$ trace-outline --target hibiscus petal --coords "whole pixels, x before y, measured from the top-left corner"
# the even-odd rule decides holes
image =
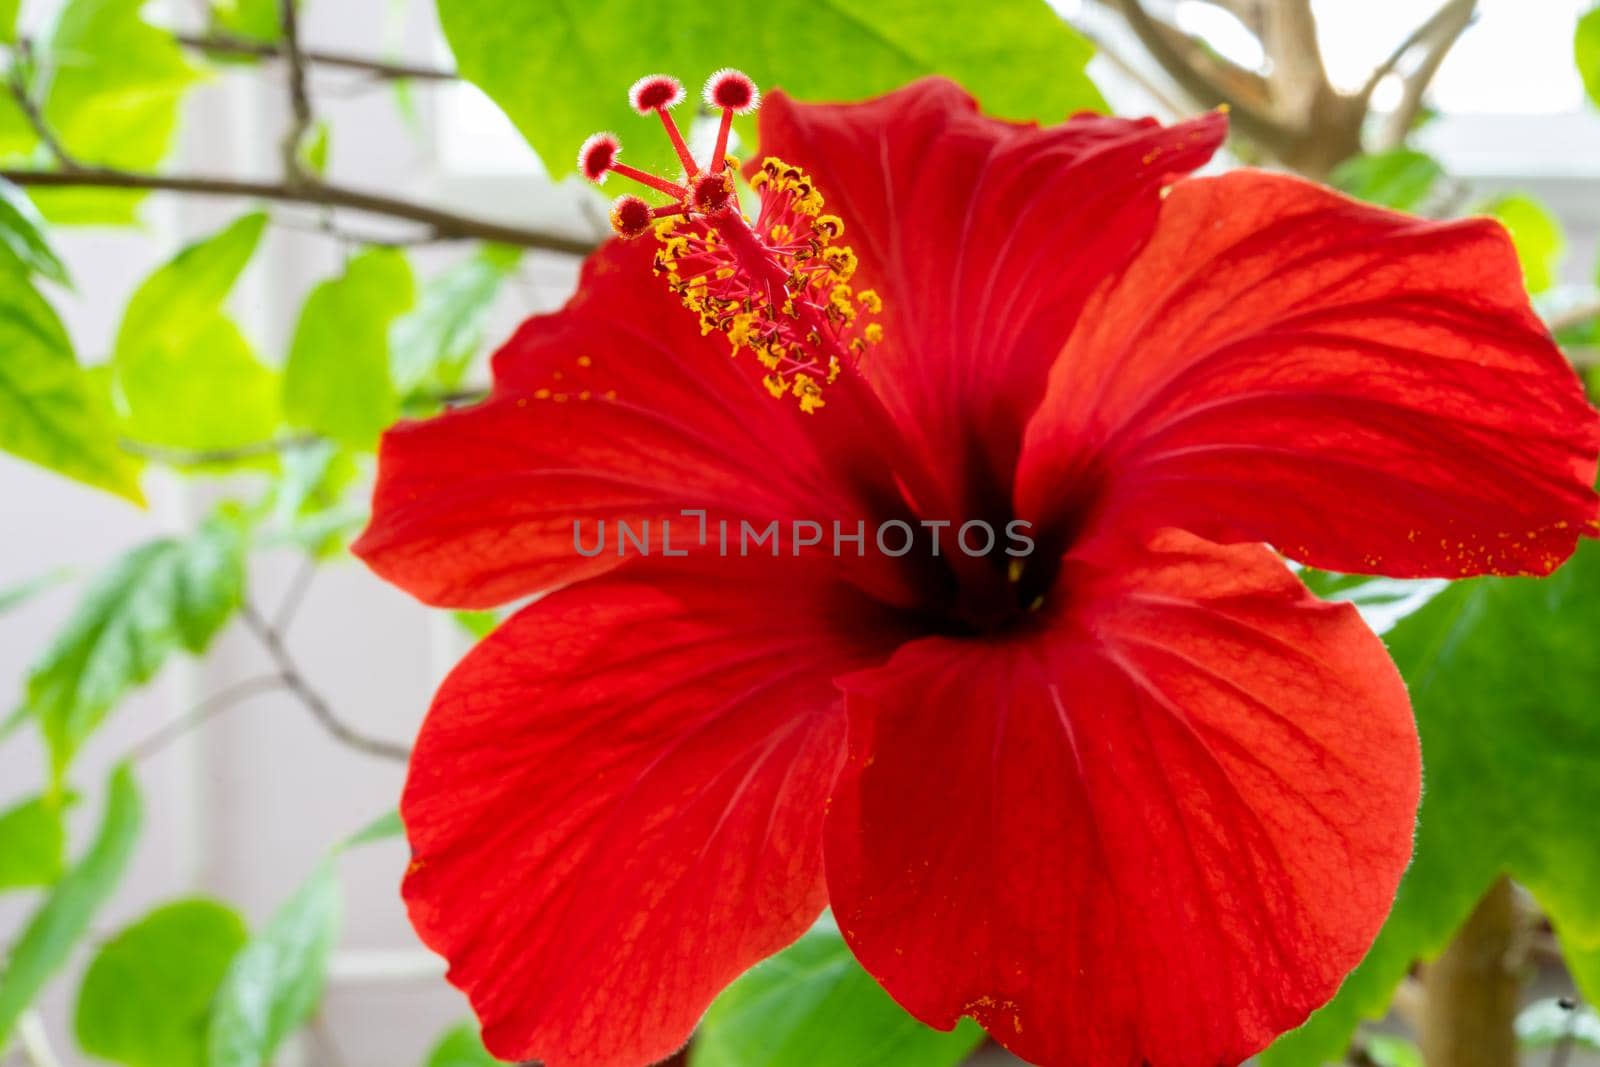
[[[1419,752],[1404,687],[1380,643],[1349,606],[1320,604],[1264,547],[1217,547],[1167,530],[1152,547],[1095,565],[1070,561],[1056,594],[1071,600],[1036,631],[989,643],[929,639],[903,647],[886,667],[843,680],[850,717],[850,758],[836,791],[826,830],[827,882],[840,927],[866,968],[911,1012],[938,1028],[971,1014],[1007,1047],[1035,1063],[1205,1067],[1240,1062],[1327,999],[1377,934],[1408,858],[1419,786]]]
[[[489,402],[391,429],[383,439],[371,524],[352,549],[382,576],[429,603],[457,607],[488,607],[617,566],[615,552],[585,558],[574,548],[574,521],[582,519],[584,544],[596,543],[598,521],[629,520],[633,530],[679,516],[682,509],[705,509],[731,519],[824,519],[874,513],[864,501],[870,494],[892,496],[887,475],[875,463],[846,395],[808,417],[792,402],[777,402],[758,385],[762,370],[752,359],[731,360],[725,338],[702,336],[697,321],[650,271],[653,242],[610,243],[587,262],[577,295],[562,311],[530,319],[495,357],[496,390]],[[696,522],[683,518],[672,534],[699,532]]]
[[[856,289],[874,288],[885,300],[886,342],[870,351],[863,367],[891,410],[922,434],[925,449],[953,473],[952,485],[996,485],[1005,504],[1023,421],[1042,397],[1047,372],[1088,295],[1137,251],[1153,228],[1163,184],[1207,161],[1225,136],[1226,120],[1217,113],[1165,129],[1153,123],[1085,114],[1050,129],[1004,122],[979,115],[973,98],[949,80],[930,78],[869,102],[846,105],[803,105],[775,92],[761,110],[760,148],[810,172],[827,207],[845,221],[844,240],[860,257]]]
[[[1255,171],[1177,185],[1166,201],[1156,235],[1127,272],[1098,292],[1052,373],[1047,397],[1028,428],[1016,493],[1019,511],[1050,523],[1086,508],[1117,524],[1178,525],[1218,541],[1268,541],[1293,558],[1334,570],[1407,576],[1547,573],[1570,554],[1580,534],[1596,532],[1595,474],[1600,422],[1573,372],[1529,308],[1511,241],[1491,220],[1433,223],[1366,206],[1302,181]]]
[[[422,939],[451,962],[450,979],[470,996],[491,1050],[504,1059],[538,1058],[551,1067],[640,1067],[680,1047],[715,994],[744,969],[800,936],[825,904],[820,855],[824,802],[843,756],[844,722],[832,676],[882,655],[884,635],[874,612],[769,560],[700,574],[653,575],[636,564],[539,599],[492,634],[453,673],[438,694],[418,741],[401,809],[415,856],[403,887],[412,920]]]

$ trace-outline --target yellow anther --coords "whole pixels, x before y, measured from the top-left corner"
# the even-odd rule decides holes
[[[873,289],[867,289],[857,293],[857,299],[868,312],[875,314],[882,310],[883,303],[881,297]]]
[[[837,215],[821,215],[814,224],[829,240],[837,240],[844,233],[844,223]]]
[[[879,343],[883,340],[884,332],[883,325],[876,323],[871,323],[866,326],[863,332],[864,339],[870,344],[875,344]]]
[[[782,377],[774,373],[763,377],[763,384],[774,398],[783,398],[788,391],[788,386]]]

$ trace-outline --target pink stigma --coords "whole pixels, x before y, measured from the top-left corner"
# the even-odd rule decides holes
[[[637,196],[623,195],[615,201],[610,212],[610,221],[614,230],[625,239],[634,239],[648,232],[655,218],[650,205]]]
[[[592,135],[583,142],[578,154],[578,168],[586,179],[597,184],[603,182],[606,174],[612,168],[621,149],[620,143],[614,134],[601,132]]]
[[[738,115],[748,114],[759,106],[760,94],[754,81],[742,72],[731,68],[725,68],[710,76],[704,88],[702,97],[709,108],[729,111]]]
[[[629,98],[631,106],[641,115],[673,108],[686,97],[681,82],[669,75],[646,75],[636,81],[630,89]]]

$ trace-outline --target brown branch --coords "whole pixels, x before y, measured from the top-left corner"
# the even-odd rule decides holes
[[[283,680],[275,674],[243,680],[221,690],[200,702],[180,718],[167,724],[133,746],[125,757],[131,762],[140,762],[155,755],[169,744],[214,717],[256,696],[283,688]]]
[[[474,239],[576,255],[587,255],[596,243],[454,213],[411,201],[315,180],[296,186],[283,182],[204,176],[139,173],[100,167],[80,167],[72,169],[0,169],[0,176],[20,186],[47,187],[87,187],[184,193],[209,196],[240,197],[341,208],[425,225],[436,239],[444,240]]]
[[[34,98],[27,83],[24,71],[32,62],[32,44],[27,38],[18,39],[16,48],[19,55],[18,62],[13,64],[10,74],[9,89],[20,111],[31,129],[60,168],[73,171],[81,169],[80,165],[59,140],[45,119],[39,103]]]
[[[1281,123],[1289,116],[1308,116],[1314,114],[1323,97],[1333,93],[1322,56],[1310,0],[1279,0],[1262,11],[1262,45],[1273,63],[1267,80],[1272,89],[1273,106]]]
[[[286,77],[291,113],[291,122],[282,140],[281,153],[285,178],[293,186],[303,185],[311,177],[301,154],[301,147],[313,124],[313,115],[303,56],[299,42],[297,0],[279,0],[283,55],[286,61]]]
[[[1438,13],[1418,30],[1420,37],[1414,46],[1424,47],[1423,57],[1414,70],[1404,78],[1401,101],[1390,118],[1377,147],[1380,151],[1394,148],[1404,143],[1421,110],[1424,95],[1453,46],[1475,19],[1477,0],[1448,0]],[[1374,89],[1377,83],[1368,79]]]
[[[448,82],[458,80],[459,76],[454,71],[399,62],[379,60],[337,52],[306,48],[300,53],[305,63],[364,74],[374,78],[386,80],[410,80]],[[177,34],[173,37],[180,45],[194,50],[213,54],[268,59],[284,58],[284,49],[275,43],[221,34]]]
[[[1514,885],[1503,875],[1493,884],[1440,957],[1426,967],[1422,982],[1425,994],[1421,1043],[1424,1061],[1430,1067],[1514,1067],[1517,1063],[1517,1039],[1514,1026],[1521,984],[1519,979],[1525,922],[1519,911]]]
[[[367,736],[345,723],[334,711],[331,705],[308,681],[300,671],[278,632],[251,603],[246,602],[240,611],[247,626],[256,636],[276,666],[283,686],[296,696],[323,728],[337,741],[361,752],[379,758],[400,762],[409,761],[410,751],[407,746]]]

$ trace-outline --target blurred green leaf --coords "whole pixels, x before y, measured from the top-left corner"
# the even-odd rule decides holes
[[[425,387],[441,391],[456,387],[482,344],[488,315],[505,279],[514,271],[520,259],[519,250],[490,244],[424,288],[416,308],[396,321],[390,333],[393,382],[401,397]]]
[[[1529,1005],[1518,1014],[1515,1025],[1519,1042],[1524,1049],[1544,1048],[1568,1042],[1600,1052],[1600,1013],[1590,1006],[1556,998],[1540,999]]]
[[[71,284],[67,269],[49,243],[46,223],[31,199],[10,181],[0,178],[0,246],[28,271],[65,286]]]
[[[1094,47],[1040,0],[993,0],[980,4],[929,4],[919,0],[881,0],[871,4],[840,0],[776,0],[740,7],[737,32],[730,32],[728,10],[705,4],[640,4],[629,0],[512,4],[497,0],[437,0],[438,14],[463,76],[479,86],[507,113],[555,177],[571,172],[579,144],[593,131],[617,130],[627,145],[630,163],[660,173],[676,173],[678,165],[659,127],[653,129],[627,106],[628,86],[641,75],[664,71],[681,77],[697,103],[699,82],[723,66],[736,66],[766,88],[779,87],[803,99],[854,100],[888,91],[923,75],[941,72],[965,84],[992,115],[1056,122],[1081,109],[1104,110],[1104,101],[1084,71]]]
[[[1583,16],[1578,23],[1575,38],[1575,54],[1576,62],[1591,101],[1600,107],[1600,6],[1596,6]]]
[[[447,1031],[429,1054],[424,1067],[499,1067],[501,1062],[490,1055],[484,1047],[477,1027],[471,1023],[462,1023]]]
[[[258,360],[235,324],[223,313],[222,304],[258,245],[268,218],[263,212],[242,217],[208,239],[190,245],[148,277],[130,299],[117,335],[112,364],[118,396],[126,411],[126,432],[139,442],[187,450],[225,450],[269,439],[279,421],[277,375]]]
[[[213,0],[210,6],[214,30],[220,33],[274,44],[282,38],[282,28],[279,0]]]
[[[413,274],[403,254],[396,249],[370,249],[350,261],[343,275],[318,285],[304,302],[284,376],[284,408],[292,421],[355,448],[371,448],[380,433],[397,417],[399,409],[391,373],[388,334],[393,321],[411,307],[415,299]]]
[[[1600,691],[1600,658],[1594,655],[1594,635],[1600,631],[1600,542],[1585,540],[1568,564],[1548,579],[1476,579],[1453,584],[1391,630],[1387,642],[1410,687],[1421,736],[1425,783],[1415,856],[1400,888],[1395,908],[1372,950],[1329,1005],[1262,1055],[1266,1067],[1319,1064],[1340,1058],[1359,1020],[1380,1016],[1414,960],[1437,954],[1499,874],[1508,873],[1531,891],[1553,921],[1581,989],[1600,997],[1600,860],[1586,813],[1600,809],[1600,776],[1594,773],[1594,753],[1600,750],[1600,716],[1594,715],[1594,694]]]
[[[233,960],[215,1000],[208,1037],[208,1067],[263,1067],[287,1037],[303,1025],[321,999],[328,961],[338,933],[340,902],[338,875],[330,858],[319,865],[313,874]]]
[[[1495,200],[1483,206],[1480,211],[1499,220],[1509,232],[1522,266],[1526,284],[1530,293],[1540,293],[1552,287],[1558,278],[1564,243],[1560,225],[1553,215],[1537,200],[1523,194],[1512,194]]]
[[[839,932],[818,926],[790,948],[753,968],[718,997],[703,1021],[690,1052],[690,1067],[814,1067],[817,1063],[851,1067],[956,1067],[984,1039],[982,1030],[968,1018],[948,1033],[932,1030],[905,1012],[855,961]]]
[[[0,0],[0,43],[13,43],[16,39],[16,21],[21,0]]]
[[[452,616],[459,626],[470,635],[479,640],[487,636],[499,625],[501,618],[495,611],[470,611],[462,610],[453,612]]]
[[[399,812],[397,810],[388,812],[374,820],[362,829],[345,840],[340,847],[344,849],[354,848],[384,840],[395,838],[404,835],[404,827]]]
[[[331,134],[331,124],[324,120],[319,120],[310,137],[300,149],[302,160],[312,172],[318,175],[325,175],[328,166]]]
[[[0,449],[87,484],[143,503],[138,483],[138,465],[118,448],[113,421],[106,400],[77,361],[70,339],[52,307],[34,287],[25,270],[0,256],[0,411]]]
[[[1410,211],[1422,204],[1444,173],[1440,164],[1431,155],[1409,148],[1398,148],[1385,152],[1355,157],[1340,165],[1332,174],[1330,180],[1334,186],[1358,199],[1402,211]]]
[[[1367,1059],[1377,1067],[1424,1067],[1424,1061],[1419,1047],[1411,1041],[1391,1035],[1374,1034],[1363,1043]]]
[[[42,49],[41,66],[49,75],[42,111],[46,122],[78,162],[147,171],[163,161],[174,137],[181,97],[200,77],[169,33],[147,24],[139,17],[146,0],[68,0]],[[46,216],[58,222],[131,224],[141,194],[114,190],[34,190],[34,199]]]
[[[70,953],[87,931],[91,920],[112,893],[132,853],[141,820],[141,799],[130,769],[125,764],[114,771],[109,782],[102,821],[88,852],[54,885],[11,948],[4,971],[0,973],[0,1047],[4,1047],[14,1025],[53,974],[65,963]]]
[[[62,818],[63,799],[59,793],[34,797],[0,813],[0,891],[50,884],[57,880],[63,872],[66,841]]]
[[[0,614],[13,609],[26,602],[39,593],[60,583],[68,577],[70,572],[63,569],[39,576],[23,583],[0,590]]]
[[[245,539],[240,522],[226,515],[210,519],[192,538],[157,540],[126,553],[90,585],[75,611],[27,680],[27,705],[42,727],[57,775],[65,769],[81,745],[128,690],[151,679],[169,655],[180,647],[198,655],[239,606],[243,594]]]
[[[233,909],[217,901],[198,898],[178,901],[158,908],[108,941],[91,962],[79,990],[73,1026],[80,1047],[94,1056],[132,1067],[206,1067],[206,1037],[212,1002],[230,963],[248,938],[245,922]]]

